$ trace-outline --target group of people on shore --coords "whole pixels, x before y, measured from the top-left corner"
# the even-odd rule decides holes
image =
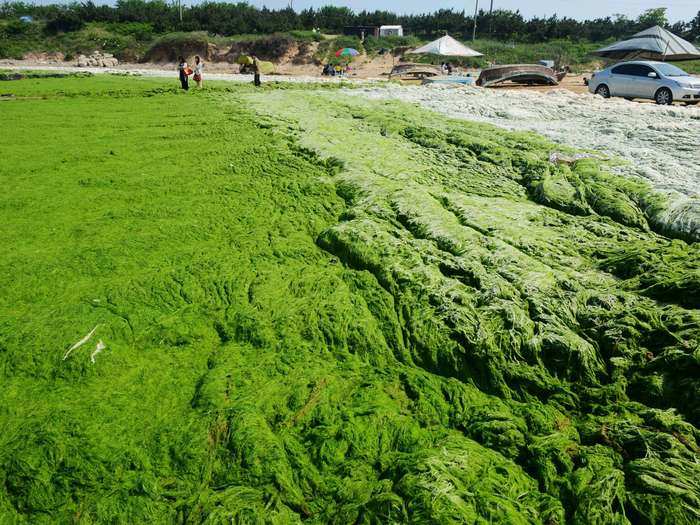
[[[190,68],[183,56],[180,56],[178,62],[179,79],[183,90],[188,91],[189,89],[189,77],[192,76],[198,88],[203,88],[203,80],[204,64],[199,55],[194,56],[195,61],[194,68]],[[257,57],[253,57],[252,67],[254,78],[254,83],[257,88],[261,85],[260,66]]]
[[[203,76],[204,64],[199,56],[196,54],[195,59],[194,69],[189,67],[184,57],[180,56],[178,69],[179,71],[179,81],[180,79],[182,89],[186,91],[189,90],[189,77],[191,74],[198,88],[203,88]]]
[[[322,75],[325,76],[345,76],[349,74],[352,69],[350,65],[343,65],[339,64],[333,65],[328,63],[323,66]]]

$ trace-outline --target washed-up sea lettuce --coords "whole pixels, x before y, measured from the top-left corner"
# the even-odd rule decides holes
[[[404,104],[371,103],[322,90],[230,87],[179,93],[152,80],[97,78],[35,80],[2,107],[8,134],[3,151],[0,243],[0,307],[0,523],[314,523],[693,524],[699,522],[700,318],[697,308],[697,244],[667,237],[654,219],[666,200],[641,183],[613,176],[594,152],[571,152],[535,135],[449,120]]]
[[[345,166],[336,183],[349,208],[339,224],[320,233],[318,244],[357,271],[371,274],[391,297],[403,336],[393,352],[402,363],[477,389],[506,403],[503,409],[468,401],[456,427],[470,438],[519,464],[538,484],[539,491],[558,499],[564,514],[541,512],[534,521],[588,523],[692,523],[700,517],[698,502],[698,388],[700,376],[700,316],[697,309],[698,245],[656,235],[651,203],[662,207],[664,198],[642,183],[607,173],[604,160],[582,154],[569,163],[552,161],[559,147],[531,134],[504,132],[488,126],[452,121],[401,104],[321,102],[286,98],[275,103],[267,99],[265,112],[299,126],[298,140],[324,158],[334,158]],[[453,496],[456,509],[445,517],[433,507],[434,519],[470,522],[474,519],[462,506],[457,482],[442,489]],[[422,398],[421,387],[413,395]]]

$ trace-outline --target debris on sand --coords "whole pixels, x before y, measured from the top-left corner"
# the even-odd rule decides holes
[[[91,55],[87,56],[80,54],[77,58],[77,67],[114,67],[118,65],[118,60],[112,54],[106,53],[102,53],[98,51],[94,51]]]
[[[80,347],[90,340],[96,330],[100,326],[98,324],[84,337],[73,345],[65,354],[63,358],[64,362],[68,358],[72,351]]]
[[[574,155],[568,155],[564,153],[558,152],[551,153],[549,158],[549,162],[553,164],[572,164],[580,160],[590,158],[594,158],[594,155],[582,153],[572,154]]]
[[[106,348],[106,346],[103,342],[102,340],[99,340],[94,351],[91,353],[90,358],[92,363],[95,364],[95,358],[100,352]]]

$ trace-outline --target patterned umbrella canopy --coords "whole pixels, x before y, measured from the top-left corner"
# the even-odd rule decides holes
[[[353,57],[359,55],[360,53],[356,49],[352,48],[342,48],[336,52],[336,57],[347,56]]]

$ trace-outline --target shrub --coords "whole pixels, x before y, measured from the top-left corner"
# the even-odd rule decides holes
[[[421,40],[413,36],[406,36],[402,37],[396,36],[389,36],[387,37],[369,37],[365,39],[363,46],[368,54],[377,54],[381,49],[390,50],[403,47],[412,48],[417,47],[421,42]]]
[[[102,26],[98,24],[90,24],[82,30],[70,33],[65,33],[56,37],[56,39],[59,49],[76,55],[80,53],[89,53],[95,50],[105,50],[118,56],[124,49],[135,46],[137,43],[133,36],[116,34],[106,29]]]
[[[306,41],[312,41],[319,42],[323,40],[322,36],[319,32],[311,31],[306,31],[299,30],[295,31],[291,31],[290,35],[297,40]]]
[[[299,40],[285,34],[276,34],[266,37],[257,37],[233,42],[233,43],[228,53],[235,55],[240,54],[252,55],[264,60],[278,60],[292,52],[302,55],[308,51],[310,41],[306,40]]]
[[[126,23],[112,23],[107,25],[107,29],[112,32],[121,35],[131,36],[141,41],[149,40],[153,38],[154,34],[154,29],[152,24],[148,23],[132,22]]]
[[[11,20],[0,29],[0,33],[5,37],[15,37],[31,35],[37,33],[37,25],[33,23],[29,23],[18,20]]]
[[[206,57],[209,41],[207,33],[203,32],[179,33],[169,33],[157,39],[151,46],[146,53],[144,58],[148,61],[159,62],[173,62],[181,55],[186,57],[196,54]]]
[[[48,34],[64,33],[77,31],[83,27],[84,23],[78,14],[73,11],[66,11],[58,14],[47,23],[45,30]]]

